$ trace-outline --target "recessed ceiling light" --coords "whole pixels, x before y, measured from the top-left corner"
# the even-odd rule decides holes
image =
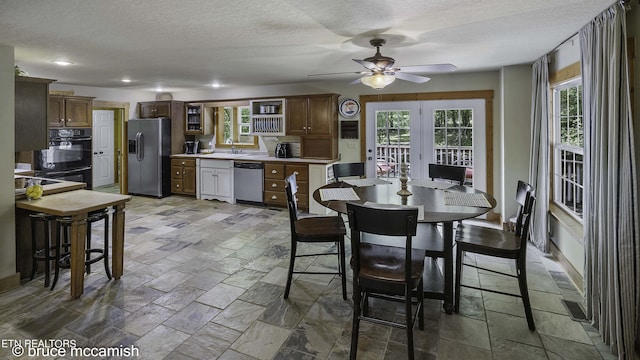
[[[69,61],[63,60],[54,60],[51,62],[58,65],[65,66],[72,65],[73,63]]]
[[[120,81],[127,83],[130,83],[132,80],[128,78],[124,78]]]
[[[215,82],[210,85],[214,88],[218,88],[221,87],[221,84],[217,83],[219,82]]]
[[[157,87],[156,90],[157,92],[161,92],[164,91],[162,87]]]

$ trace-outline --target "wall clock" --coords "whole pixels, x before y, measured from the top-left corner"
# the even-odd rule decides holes
[[[354,117],[359,114],[360,110],[360,106],[359,102],[353,99],[345,99],[340,103],[339,108],[340,115],[344,117],[350,118]]]

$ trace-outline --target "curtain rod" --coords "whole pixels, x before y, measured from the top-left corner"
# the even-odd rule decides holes
[[[577,31],[564,40],[550,51],[547,53],[549,54],[553,53],[557,49],[579,33],[579,31]],[[630,4],[632,0],[620,0],[620,4],[621,3],[625,6],[625,10],[628,11],[629,9]]]

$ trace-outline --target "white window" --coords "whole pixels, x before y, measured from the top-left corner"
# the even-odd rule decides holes
[[[554,154],[554,183],[553,201],[578,219],[582,219],[583,211],[584,177],[584,134],[583,117],[582,86],[581,79],[577,78],[561,84],[553,88],[553,92]]]

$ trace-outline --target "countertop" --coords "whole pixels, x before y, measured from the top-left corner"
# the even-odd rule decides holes
[[[43,185],[43,196],[80,189],[84,189],[87,185],[85,183],[68,181],[60,180],[54,180],[43,178],[34,177],[26,176],[14,175],[14,179],[21,178],[29,179],[33,178],[52,181],[56,181],[55,183],[47,184]],[[20,189],[15,189],[15,200],[25,199],[26,197],[24,188]]]
[[[245,152],[245,153],[234,154],[227,152],[215,152],[210,154],[205,154],[201,153],[197,154],[175,154],[170,156],[173,158],[183,158],[216,159],[226,160],[245,161],[275,162],[292,163],[319,164],[329,164],[339,161],[336,159],[332,160],[303,158],[278,158],[265,154]]]

